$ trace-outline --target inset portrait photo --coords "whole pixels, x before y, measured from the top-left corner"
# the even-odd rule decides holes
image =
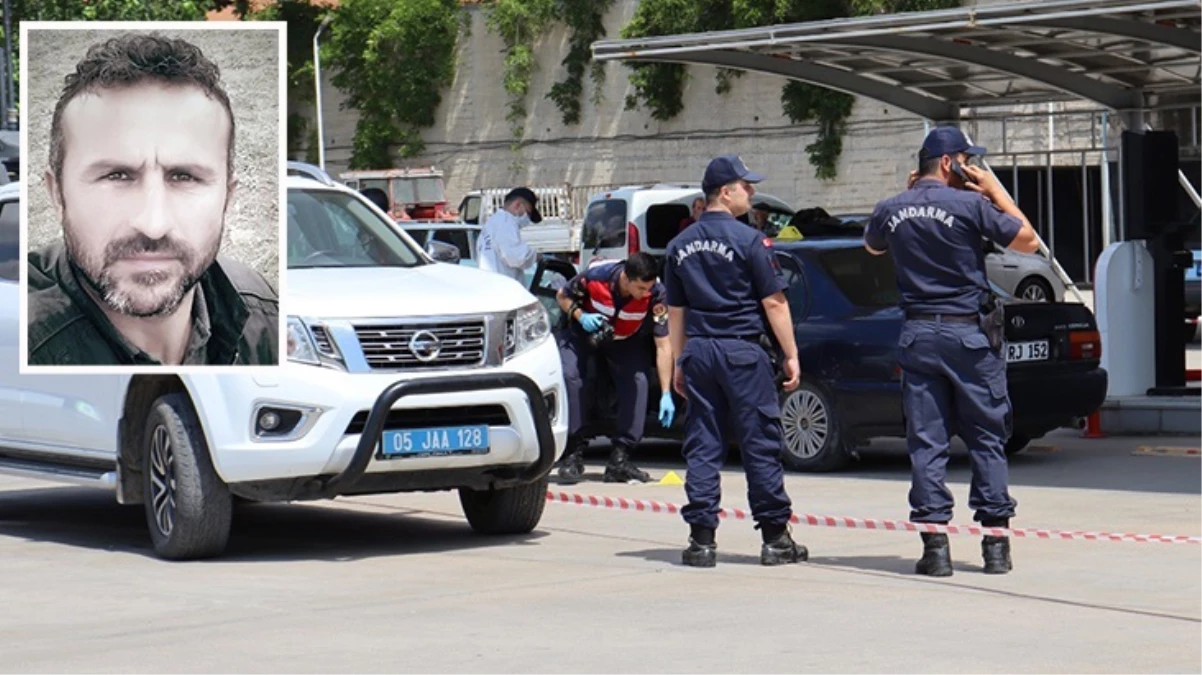
[[[22,265],[21,276],[21,372],[63,372],[65,368],[126,372],[167,371],[279,365],[283,334],[279,309],[286,101],[283,22],[143,23],[103,22],[22,22],[20,44]]]

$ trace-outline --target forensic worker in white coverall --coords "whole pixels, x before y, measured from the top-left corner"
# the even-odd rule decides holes
[[[526,285],[524,270],[537,262],[540,258],[539,253],[522,241],[520,230],[528,224],[541,222],[542,217],[537,208],[537,197],[530,188],[520,187],[512,190],[504,197],[502,209],[492,214],[483,227],[477,242],[479,268],[505,275]]]

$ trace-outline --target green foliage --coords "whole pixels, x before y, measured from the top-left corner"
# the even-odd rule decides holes
[[[591,44],[605,35],[603,19],[615,0],[559,0],[559,15],[571,30],[569,49],[561,64],[566,70],[566,77],[553,86],[548,96],[560,110],[564,124],[577,124],[580,120],[584,90],[584,78],[587,71],[593,82],[593,93],[589,100],[595,105],[600,105],[604,76],[604,63],[592,61]]]
[[[231,0],[91,0],[84,2],[80,0],[11,0],[10,5],[16,19],[23,20],[64,21],[82,20],[95,21],[109,20],[118,21],[170,21],[204,20],[206,12],[232,5]],[[12,26],[16,34],[16,21]]]
[[[525,99],[529,91],[531,78],[536,66],[534,55],[534,43],[556,17],[557,5],[556,0],[496,0],[489,9],[486,20],[488,27],[503,39],[506,54],[504,61],[503,86],[509,97],[506,118],[511,128],[511,146],[516,150],[523,134],[526,112]]]
[[[815,177],[824,180],[834,179],[837,175],[837,162],[842,152],[842,138],[846,129],[846,119],[850,116],[855,98],[847,94],[795,81],[789,81],[783,86],[781,97],[783,113],[795,124],[805,121],[816,121],[818,126],[817,140],[805,147],[810,162],[815,168]]]
[[[343,0],[328,30],[328,41],[323,37],[323,62],[335,71],[332,82],[346,94],[347,105],[359,111],[359,119],[354,136],[351,168],[380,168],[394,165],[389,147],[399,143],[402,158],[417,155],[425,148],[419,130],[434,125],[443,90],[453,80],[460,7],[457,0]]]
[[[312,41],[322,18],[328,10],[322,7],[310,4],[307,0],[278,0],[258,11],[241,14],[244,19],[258,21],[287,21],[287,59],[289,100],[295,102],[312,102],[315,96]],[[238,4],[245,4],[247,0],[238,0]]]
[[[856,15],[938,9],[960,6],[960,0],[641,0],[632,21],[621,32],[626,39],[821,20]],[[834,179],[848,119],[855,97],[814,85],[791,81],[783,84],[781,98],[783,112],[794,124],[816,122],[819,137],[805,149],[819,179]],[[672,119],[684,110],[683,91],[687,76],[686,67],[678,64],[629,62],[633,92],[626,100],[627,109],[647,108],[652,118],[661,121]],[[719,68],[715,91],[721,95],[730,91],[735,71]]]
[[[19,21],[75,21],[79,20],[100,21],[139,21],[146,20],[169,21],[203,21],[208,11],[219,10],[232,5],[237,5],[246,0],[10,0],[11,24],[12,75],[15,93],[19,96]],[[4,35],[0,24],[0,36]]]
[[[287,62],[287,85],[289,107],[315,102],[315,92],[312,41],[321,20],[327,10],[303,0],[279,0],[255,12],[250,13],[247,0],[237,0],[235,10],[244,20],[259,21],[284,21],[288,23],[286,52]],[[315,126],[312,134],[308,133],[307,120],[296,113],[290,113],[288,119],[288,131],[287,146],[290,152],[307,147],[309,136],[316,143]]]

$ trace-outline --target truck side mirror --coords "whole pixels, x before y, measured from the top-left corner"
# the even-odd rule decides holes
[[[426,248],[427,253],[436,261],[454,264],[458,264],[460,260],[460,255],[459,248],[452,244],[432,240],[427,243]]]

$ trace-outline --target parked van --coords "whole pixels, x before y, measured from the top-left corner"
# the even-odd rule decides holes
[[[636,252],[645,252],[662,259],[669,242],[680,231],[682,223],[691,216],[691,206],[694,199],[703,196],[699,183],[661,183],[651,185],[627,186],[595,194],[589,200],[582,225],[580,263],[582,270],[594,258],[624,259]]]
[[[699,183],[661,183],[647,186],[629,186],[594,194],[586,209],[581,234],[582,244],[579,263],[582,269],[587,268],[593,258],[624,259],[634,253],[642,251],[662,260],[669,242],[680,232],[684,223],[691,218],[693,201],[704,196]],[[794,211],[786,202],[770,194],[758,192],[752,197],[753,208],[765,211],[770,219],[762,228],[767,236],[774,236],[782,225],[788,222]]]

